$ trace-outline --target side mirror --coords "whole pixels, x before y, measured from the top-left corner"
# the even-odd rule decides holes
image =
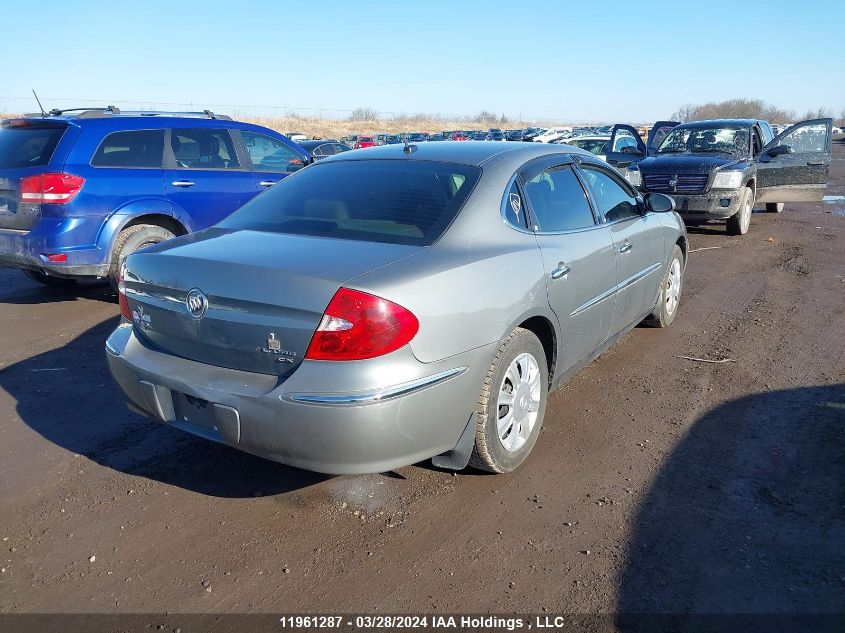
[[[772,157],[775,157],[781,155],[794,153],[792,148],[787,145],[777,145],[767,150],[766,154]]]
[[[656,193],[650,193],[645,196],[644,200],[646,208],[649,211],[657,213],[668,213],[675,210],[675,202],[673,198],[664,194]]]

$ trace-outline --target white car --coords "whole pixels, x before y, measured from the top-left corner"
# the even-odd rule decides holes
[[[306,141],[311,139],[308,136],[299,132],[292,132],[287,135],[289,139],[295,142]]]
[[[534,138],[534,142],[547,143],[560,137],[569,132],[571,132],[572,128],[564,126],[565,127],[554,127],[550,128],[541,134]]]

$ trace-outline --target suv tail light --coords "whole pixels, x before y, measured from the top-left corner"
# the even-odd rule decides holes
[[[117,284],[118,290],[118,297],[121,317],[132,323],[132,316],[128,304],[125,292],[125,280],[126,266],[125,262],[121,264],[118,276]]]
[[[312,339],[305,355],[305,359],[338,361],[369,359],[387,354],[400,348],[413,339],[419,328],[418,320],[411,312],[401,306],[379,297],[352,289],[340,288],[332,298]]]
[[[85,179],[76,175],[65,173],[46,173],[25,177],[20,182],[19,201],[25,203],[48,203],[61,204],[69,202],[75,197],[85,183]]]

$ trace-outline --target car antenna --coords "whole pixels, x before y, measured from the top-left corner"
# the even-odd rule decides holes
[[[42,117],[46,118],[48,116],[41,103],[34,89],[32,89],[33,94],[39,106],[42,116]]]

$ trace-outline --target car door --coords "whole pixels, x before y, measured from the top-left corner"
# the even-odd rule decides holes
[[[559,352],[563,370],[574,366],[606,341],[612,319],[616,271],[614,246],[608,227],[599,224],[589,199],[570,161],[565,163],[558,158],[527,167],[520,173],[531,224],[542,254],[550,306],[558,318],[562,334],[559,338]],[[511,204],[518,206],[519,192],[510,191],[517,196],[516,203],[511,195]]]
[[[248,159],[252,166],[254,180],[257,191],[261,191],[271,186],[288,175],[304,167],[309,161],[303,149],[299,151],[282,140],[269,135],[253,131],[240,130],[240,136],[243,142]]]
[[[165,185],[168,198],[191,217],[195,230],[203,229],[222,220],[254,196],[257,191],[252,175],[243,165],[229,131],[224,128],[193,127],[169,129],[169,138],[165,150]]]
[[[789,127],[767,144],[755,159],[760,183],[757,192],[757,202],[774,203],[788,202],[819,201],[824,197],[831,157],[832,119],[826,118],[803,121]]]
[[[628,125],[618,124],[613,127],[610,140],[607,145],[608,149],[605,159],[607,163],[621,171],[647,157],[646,147],[635,128]]]
[[[632,188],[609,169],[590,163],[585,163],[578,167],[601,220],[610,232],[614,247],[616,263],[616,294],[614,314],[609,334],[613,335],[640,321],[654,305],[662,273],[664,248],[663,241],[663,227],[655,213],[646,213],[645,208]]]
[[[656,121],[649,132],[646,143],[647,156],[652,156],[656,154],[658,148],[665,138],[673,128],[681,123],[672,121]]]

